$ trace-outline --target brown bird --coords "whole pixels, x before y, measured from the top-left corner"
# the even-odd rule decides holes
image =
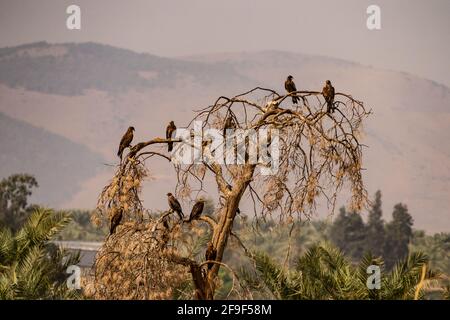
[[[192,209],[188,222],[190,222],[199,218],[203,212],[205,200],[203,197],[200,197],[195,204]]]
[[[115,231],[117,227],[120,223],[122,219],[123,215],[123,210],[121,209],[119,209],[117,213],[115,213],[111,219],[110,224],[110,235],[112,235]]]
[[[117,155],[119,156],[122,161],[122,155],[124,150],[128,147],[130,147],[130,145],[133,139],[133,131],[135,130],[134,127],[130,126],[122,138],[120,142],[120,143]]]
[[[206,261],[213,261],[215,260],[217,255],[217,251],[214,247],[211,241],[210,243],[209,241],[207,249],[205,253],[205,257]],[[214,263],[208,263],[208,270],[209,270],[213,267]]]
[[[297,91],[296,85],[295,84],[292,79],[293,79],[293,76],[289,75],[287,78],[287,80],[285,82],[285,88],[288,93],[294,92]],[[292,98],[292,102],[295,104],[297,104],[299,99],[296,95],[293,95]]]
[[[226,133],[227,129],[235,129],[236,127],[233,119],[231,115],[231,113],[227,118],[225,122],[223,130],[223,134],[224,138],[226,137]]]
[[[169,225],[167,219],[163,219],[163,225],[165,229],[169,229]]]
[[[168,198],[168,202],[170,209],[177,213],[181,221],[184,217],[181,206],[179,202],[171,193],[167,193]]]
[[[176,130],[177,129],[174,123],[174,121],[170,121],[170,122],[166,129],[166,139],[171,139],[173,134]],[[173,142],[169,142],[168,145],[168,151],[171,152],[173,148]]]
[[[334,104],[335,90],[333,86],[332,87],[331,82],[330,80],[326,80],[326,83],[324,87],[323,86],[322,94],[327,104],[327,112],[334,112],[335,109],[333,105]]]

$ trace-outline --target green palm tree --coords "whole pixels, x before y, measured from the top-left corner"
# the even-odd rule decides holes
[[[322,300],[365,299],[414,299],[417,287],[421,279],[423,267],[429,262],[426,255],[420,252],[411,254],[404,261],[399,261],[390,273],[385,274],[384,261],[380,258],[375,258],[367,254],[358,265],[353,265],[339,249],[327,243],[312,246],[303,256],[298,259],[293,270],[286,270],[264,253],[256,252],[252,256],[255,266],[256,272],[247,271],[243,272],[242,277],[250,287],[260,291],[264,289],[267,294],[278,299],[318,299]],[[371,265],[376,265],[380,267],[381,273],[381,289],[369,289],[367,285],[367,268]],[[429,283],[438,279],[439,275],[427,269],[424,275],[424,283]],[[419,298],[423,298],[423,291],[419,291]]]
[[[37,209],[32,213],[23,227],[14,234],[7,228],[0,229],[0,299],[61,299],[78,297],[77,292],[67,290],[65,279],[65,271],[69,265],[76,265],[79,261],[79,254],[70,255],[48,242],[70,222],[70,218],[68,214],[45,209]]]

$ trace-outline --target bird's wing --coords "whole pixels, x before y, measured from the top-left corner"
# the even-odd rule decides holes
[[[133,138],[133,133],[131,132],[127,132],[122,139],[121,144],[122,145],[123,143],[125,149],[125,147],[126,147],[132,142]]]
[[[117,225],[121,222],[123,214],[121,210],[120,212],[116,214],[111,218],[110,225],[110,233],[112,233]]]
[[[297,91],[295,84],[293,81],[286,81],[285,84],[285,88],[289,93],[295,91]]]
[[[193,207],[191,212],[191,216],[192,216],[198,211],[199,203],[197,203],[199,202],[195,203]]]
[[[170,139],[172,138],[173,128],[171,125],[169,125],[166,130],[166,139]]]
[[[326,100],[329,99],[330,94],[328,86],[324,86],[326,87],[323,87],[323,91],[322,93]]]
[[[291,85],[292,90],[290,91],[297,91],[297,89],[295,84],[292,80],[291,82],[292,86]]]
[[[181,213],[182,209],[181,211],[181,206],[179,202],[175,197],[171,197],[170,200],[172,206],[175,211],[180,211]]]
[[[127,132],[122,138],[120,142],[119,149],[117,154],[120,156],[125,148],[130,144],[133,137],[131,133],[131,137],[130,139],[129,132]]]
[[[167,139],[171,139],[173,134],[177,129],[176,130],[176,126],[173,126],[169,125],[166,130],[166,137]]]
[[[196,215],[200,215],[202,213],[203,209],[203,202],[197,202],[194,206],[192,210],[192,212],[196,217]]]
[[[127,133],[125,133],[125,134],[122,138],[120,142],[120,147],[124,146],[126,143],[127,137]]]
[[[213,248],[209,247],[208,247],[205,253],[205,256],[206,260],[213,260],[211,259],[213,252]]]

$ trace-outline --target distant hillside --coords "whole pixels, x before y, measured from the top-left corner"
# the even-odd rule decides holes
[[[176,85],[185,78],[191,78],[200,84],[206,86],[212,83],[224,84],[230,81],[245,81],[245,77],[236,73],[225,65],[208,66],[201,63],[165,58],[147,54],[139,54],[132,51],[94,43],[52,45],[45,42],[41,42],[10,48],[0,48],[0,82],[12,87],[22,87],[29,90],[62,95],[78,95],[83,94],[85,90],[94,89],[110,92],[123,92],[129,89],[160,87],[175,89]]]
[[[0,178],[6,177],[13,173],[28,173],[36,176],[40,187],[33,191],[33,200],[46,205],[56,205],[68,200],[73,193],[77,192],[82,182],[89,177],[99,172],[101,168],[102,157],[90,151],[84,146],[72,142],[66,138],[50,133],[44,129],[38,128],[0,113],[0,144],[1,148],[0,159]]]
[[[93,43],[70,44],[50,44],[44,42],[0,49],[0,112],[69,139],[95,154],[99,154],[110,164],[117,164],[116,150],[121,137],[128,126],[134,125],[136,141],[164,135],[166,124],[173,119],[179,128],[185,126],[195,110],[213,103],[221,95],[235,95],[257,86],[270,87],[282,93],[285,77],[292,73],[298,89],[321,90],[325,80],[330,79],[338,92],[346,92],[363,101],[374,113],[364,125],[366,134],[363,142],[370,147],[364,150],[364,177],[369,193],[374,194],[377,189],[382,189],[385,207],[389,212],[395,203],[402,202],[407,204],[418,228],[430,231],[450,231],[450,89],[440,84],[405,73],[378,69],[328,57],[276,51],[212,54],[178,58],[165,58]],[[95,174],[91,173],[98,165],[80,158],[76,152],[70,159],[71,168],[80,162],[84,164],[76,171],[82,186],[67,191],[69,200],[60,204],[64,207],[92,208],[101,189],[110,177],[114,167],[107,167]],[[167,163],[151,162],[151,168],[156,180],[150,181],[144,191],[145,204],[148,208],[160,209],[166,206],[165,192],[173,189],[173,171]],[[2,154],[8,162],[27,162],[26,155],[16,153],[22,150]],[[32,167],[43,177],[49,173],[43,158],[42,171],[39,166]],[[55,192],[62,192],[60,186],[55,186]],[[252,201],[244,198],[249,207]],[[43,157],[51,158],[48,152]]]

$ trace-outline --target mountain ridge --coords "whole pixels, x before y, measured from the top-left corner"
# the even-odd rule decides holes
[[[192,115],[192,111],[211,104],[220,95],[232,96],[258,86],[265,86],[283,93],[285,76],[292,73],[298,89],[321,90],[325,79],[331,79],[337,91],[349,93],[374,111],[365,124],[366,136],[364,143],[370,146],[364,153],[364,176],[370,195],[380,188],[383,192],[386,209],[398,202],[407,203],[419,227],[442,231],[450,229],[450,147],[448,143],[450,136],[450,90],[431,81],[401,72],[382,70],[355,63],[309,55],[272,51],[260,55],[235,53],[224,61],[214,61],[217,57],[205,55],[197,57],[201,62],[166,60],[155,60],[151,63],[138,57],[147,53],[123,55],[112,46],[82,46],[78,53],[60,44],[48,44],[42,48],[29,46],[38,57],[29,59],[29,65],[16,64],[8,70],[22,81],[38,81],[40,91],[29,90],[19,86],[11,86],[0,77],[0,111],[15,119],[19,119],[65,137],[98,153],[110,164],[118,162],[115,153],[117,144],[127,127],[132,124],[136,127],[135,139],[141,141],[157,136],[163,136],[166,124],[172,119],[181,128]],[[67,72],[61,64],[64,60],[57,61],[63,69],[50,72],[38,65],[42,55],[49,53],[61,55],[65,51],[75,54],[73,62],[91,60],[90,65],[105,65],[104,57],[109,56],[108,61],[121,61],[113,73],[105,67],[98,69],[85,67],[79,75],[93,78],[90,88],[84,79],[73,77],[68,81],[62,81],[55,76]],[[158,163],[154,169],[159,179],[157,183],[150,181],[143,195],[150,209],[157,209],[165,206],[164,190],[172,189],[170,168]],[[70,200],[60,205],[90,207],[95,205],[96,197],[109,177],[104,172],[86,179]],[[62,93],[70,92],[72,83],[82,89],[75,95],[48,93],[49,84],[61,86],[51,88]],[[148,81],[136,81],[136,75],[143,70]],[[27,71],[30,66],[37,66],[35,70]],[[105,170],[112,174],[113,166]],[[2,65],[0,48],[0,75]],[[125,69],[124,78],[119,71]],[[30,78],[26,72],[34,73]]]
[[[43,128],[36,127],[20,120],[14,119],[0,112],[0,144],[2,151],[0,158],[0,179],[15,173],[25,173],[35,175],[40,187],[33,191],[32,201],[46,206],[55,206],[63,199],[70,200],[70,194],[76,192],[84,179],[101,171],[102,157],[89,151],[85,146],[76,143],[66,138],[49,132]],[[82,168],[77,174],[73,174],[72,167]]]

